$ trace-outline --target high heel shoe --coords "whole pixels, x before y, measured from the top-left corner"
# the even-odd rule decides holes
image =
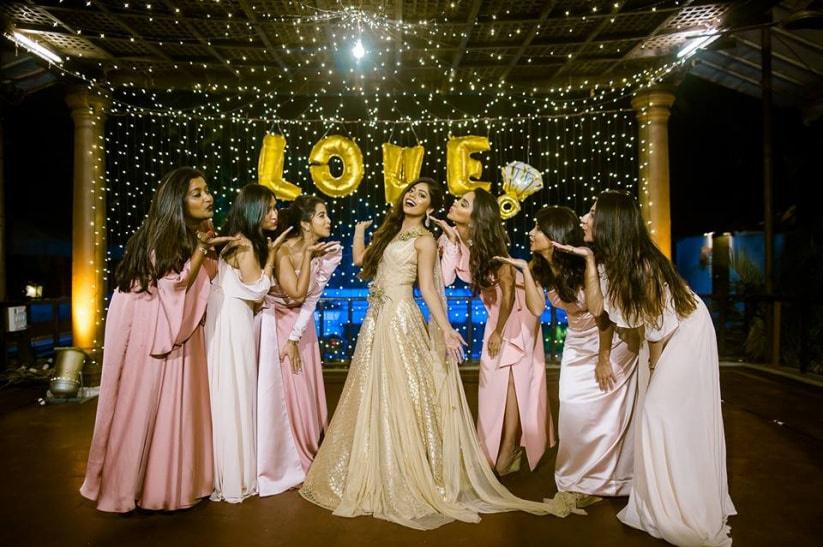
[[[502,477],[519,471],[522,457],[523,451],[522,447],[518,447],[513,453],[508,468],[501,472],[496,469],[498,476]]]

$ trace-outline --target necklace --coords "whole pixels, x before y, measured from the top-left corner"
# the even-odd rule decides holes
[[[401,241],[406,241],[412,238],[420,237],[423,233],[422,228],[413,228],[415,229],[408,230],[400,233],[396,238]]]

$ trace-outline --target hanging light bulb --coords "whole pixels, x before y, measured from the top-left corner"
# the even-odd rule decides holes
[[[352,49],[352,53],[356,60],[360,60],[365,56],[366,52],[361,40],[359,37],[357,41]]]

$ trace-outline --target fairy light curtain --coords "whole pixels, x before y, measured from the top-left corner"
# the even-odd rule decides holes
[[[267,120],[125,115],[110,117],[106,128],[109,271],[118,261],[127,240],[143,219],[161,174],[177,166],[190,164],[204,171],[214,194],[218,229],[239,187],[257,180],[257,161],[262,140],[267,131],[284,134],[287,141],[283,177],[301,187],[305,195],[315,193],[327,201],[334,224],[332,239],[341,240],[349,253],[354,222],[372,217],[378,225],[385,213],[382,153],[381,145],[386,142],[409,146],[420,143],[426,148],[421,174],[445,182],[446,144],[449,135],[488,135],[492,150],[474,156],[483,162],[483,179],[491,181],[494,196],[502,194],[500,168],[510,161],[522,161],[536,167],[543,176],[544,188],[524,201],[520,213],[505,223],[512,242],[511,253],[516,256],[528,257],[528,231],[532,228],[535,211],[547,204],[566,205],[581,214],[590,207],[592,199],[604,188],[624,188],[636,193],[638,175],[634,113],[620,109],[585,114],[484,120],[393,122],[375,120],[350,122],[309,121],[273,123]],[[337,133],[351,138],[361,147],[366,175],[355,194],[341,198],[331,198],[316,191],[310,177],[308,156],[313,145],[324,135]],[[336,288],[363,287],[347,256],[329,286]],[[332,173],[338,174],[341,166],[332,161]]]

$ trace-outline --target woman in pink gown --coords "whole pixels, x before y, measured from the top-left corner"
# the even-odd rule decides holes
[[[435,221],[445,231],[439,242],[444,283],[449,286],[457,277],[470,284],[474,295],[480,294],[488,314],[480,363],[477,428],[479,440],[490,463],[501,476],[518,470],[524,446],[530,469],[535,469],[546,448],[554,444],[553,424],[547,410],[545,359],[540,320],[529,312],[526,306],[522,275],[510,266],[492,260],[495,255],[508,256],[508,239],[500,217],[497,201],[485,190],[479,189],[462,195],[450,208],[448,217],[456,226],[452,227],[443,221]]]
[[[577,506],[582,507],[596,501],[598,496],[628,496],[632,479],[634,434],[633,419],[637,396],[637,368],[639,340],[635,339],[631,345],[620,339],[600,352],[600,330],[594,317],[587,308],[583,287],[584,261],[577,257],[554,251],[551,241],[578,246],[583,245],[583,234],[576,214],[566,207],[548,206],[537,212],[535,226],[529,234],[533,258],[531,264],[519,259],[502,259],[524,272],[527,304],[533,314],[540,315],[544,312],[546,288],[552,305],[567,311],[568,325],[561,363],[559,387],[559,444],[555,467],[555,479],[558,491],[574,499]]]
[[[604,191],[582,222],[586,240],[596,243],[600,274],[592,251],[587,247],[557,247],[586,257],[585,287],[590,310],[596,315],[605,312],[613,323],[622,328],[643,328],[648,346],[648,366],[653,372],[640,407],[636,428],[634,476],[628,504],[617,516],[622,522],[676,545],[687,546],[727,546],[732,544],[727,518],[737,513],[728,492],[725,443],[721,404],[718,355],[714,328],[707,308],[678,275],[670,261],[659,251],[650,238],[635,198],[623,191]]]
[[[190,507],[212,491],[212,443],[206,356],[202,323],[215,264],[208,248],[231,238],[214,238],[207,228],[213,213],[213,201],[202,172],[184,166],[167,174],[155,194],[146,219],[127,244],[124,256],[116,271],[117,286],[107,313],[103,357],[103,371],[93,438],[81,495],[96,502],[100,511],[127,512],[135,509],[172,510]]]
[[[328,424],[328,417],[320,351],[313,316],[318,301],[325,287],[342,258],[342,251],[338,242],[320,243],[321,239],[330,237],[331,223],[325,203],[317,196],[299,196],[283,213],[283,226],[291,228],[289,238],[279,251],[277,259],[276,281],[267,299],[274,307],[279,348],[278,353],[286,406],[297,451],[304,472],[309,468],[317,452],[322,435]],[[295,278],[309,274],[309,287],[304,297],[296,297],[291,289]]]

